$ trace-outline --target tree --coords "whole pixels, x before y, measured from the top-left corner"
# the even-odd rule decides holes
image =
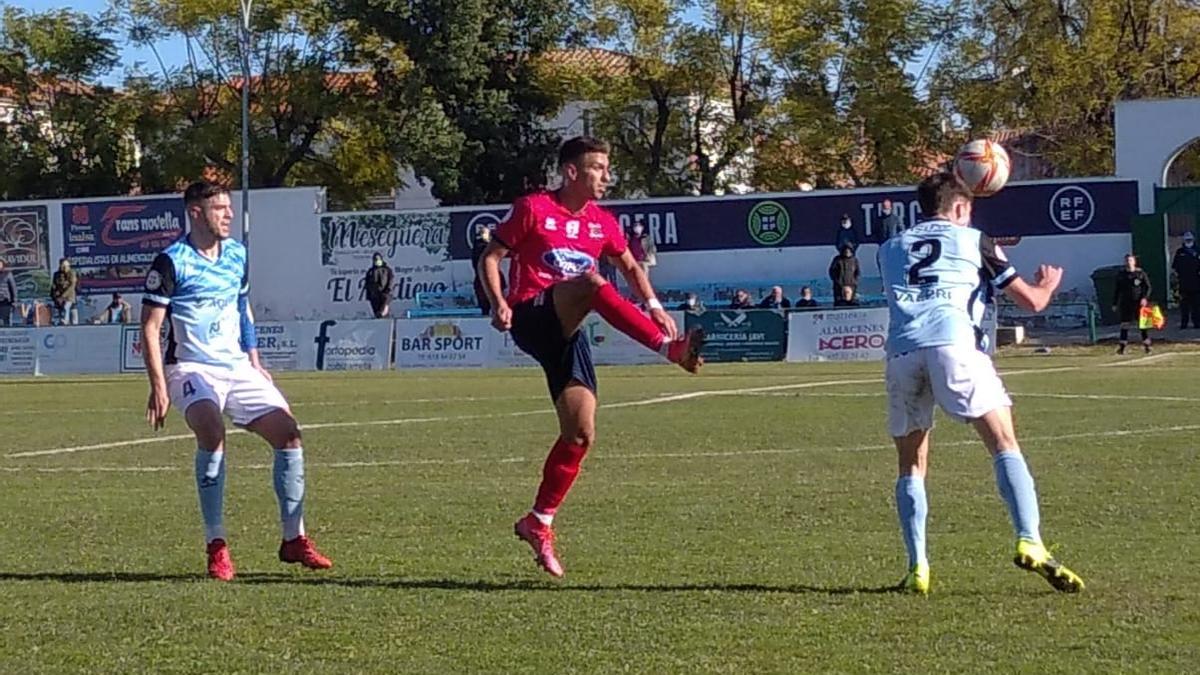
[[[712,194],[745,187],[755,139],[763,134],[771,82],[770,67],[760,46],[761,29],[743,3],[709,0],[697,8],[703,20],[698,25],[688,21],[686,11],[693,7],[688,0],[600,0],[592,37],[596,45],[620,45],[624,59],[620,68],[597,68],[582,58],[568,64],[552,63],[543,70],[543,85],[563,98],[581,99],[595,104],[591,112],[598,133],[614,145],[614,165],[619,173],[615,191],[624,195]]]
[[[327,185],[333,197],[347,204],[361,204],[370,196],[388,192],[400,182],[396,158],[408,137],[390,137],[379,121],[386,116],[376,77],[345,57],[351,50],[349,31],[332,17],[326,4],[292,0],[258,0],[253,9],[251,63],[250,186],[275,187],[302,184]],[[234,183],[240,180],[242,78],[238,0],[129,0],[120,8],[131,40],[155,50],[164,39],[183,38],[188,56],[185,66],[171,69],[159,59],[152,74],[144,73],[130,82],[130,89],[146,96],[161,92],[152,113],[138,121],[144,144],[142,176],[154,188],[169,188],[213,169]]]
[[[941,136],[936,107],[923,97],[911,67],[945,34],[947,14],[953,10],[928,0],[808,0],[800,2],[764,5],[763,16],[772,28],[767,38],[781,73],[782,89],[777,112],[779,124],[761,149],[757,173],[760,184],[771,189],[794,189],[801,182],[820,187],[878,184],[903,184],[913,180],[929,156],[935,156],[947,143]]]
[[[425,2],[395,2],[391,0],[338,0],[332,3],[336,17],[354,26],[359,38],[353,48],[356,57],[391,78],[380,92],[386,109],[398,115],[389,122],[390,129],[421,128],[437,135],[432,151],[413,154],[410,162],[417,174],[432,181],[434,195],[447,204],[502,202],[543,184],[560,139],[542,125],[561,103],[535,84],[533,63],[548,50],[571,39],[577,16],[570,0],[429,0]],[[401,113],[420,109],[419,121]]]
[[[970,134],[1002,126],[1028,129],[1039,138],[1040,153],[1064,175],[1110,174],[1113,170],[1113,121],[1116,100],[1139,98],[1193,96],[1200,94],[1200,14],[1189,0],[1114,0],[1034,2],[1017,3],[1010,0],[974,0],[961,3],[963,20],[955,33],[963,37],[950,42],[935,79],[935,94],[950,113],[958,116]]]
[[[137,112],[129,100],[98,82],[116,65],[117,51],[105,21],[67,10],[32,13],[5,6],[0,27],[0,98],[7,98],[11,107],[10,119],[0,123],[0,153],[5,159],[5,170],[0,173],[0,197],[12,200],[107,195],[127,192],[132,184],[136,148],[128,129]]]

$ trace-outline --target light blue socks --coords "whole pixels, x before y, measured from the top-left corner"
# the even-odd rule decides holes
[[[924,479],[916,476],[902,476],[897,479],[895,487],[895,496],[903,538],[906,546],[910,568],[919,563],[927,563],[925,537],[928,508]]]
[[[201,511],[205,527],[206,543],[217,539],[225,540],[226,536],[223,524],[223,500],[225,476],[224,450],[213,452],[198,448],[195,455],[195,474]]]
[[[1038,504],[1033,478],[1021,453],[1016,450],[1001,450],[994,456],[994,466],[998,490],[1006,504],[1018,538],[1037,543],[1041,542],[1039,530],[1040,521]]]
[[[303,519],[304,475],[303,448],[276,449],[274,454],[273,473],[273,482],[280,509],[280,515],[284,541],[290,541],[305,534]]]

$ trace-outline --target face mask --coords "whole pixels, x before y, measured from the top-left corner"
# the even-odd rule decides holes
[[[640,236],[643,232],[643,228],[639,226],[640,227],[634,227],[632,231],[634,235]]]
[[[686,302],[687,306],[693,307],[696,305],[697,301],[695,298],[688,298]]]
[[[843,220],[841,223],[841,227],[844,229],[849,229],[851,226],[851,222],[848,220]]]
[[[374,266],[378,267],[382,267],[383,265],[383,261],[381,260],[375,260],[374,262]]]

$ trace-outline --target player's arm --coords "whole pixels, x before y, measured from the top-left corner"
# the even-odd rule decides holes
[[[153,262],[145,280],[140,324],[143,358],[150,386],[146,417],[148,423],[156,430],[163,426],[169,407],[169,399],[165,377],[160,336],[163,323],[166,318],[175,286],[175,272],[173,262],[167,254],[159,254]]]
[[[505,299],[501,279],[500,262],[518,248],[525,239],[535,228],[535,219],[528,198],[522,198],[515,201],[509,211],[495,229],[488,245],[480,256],[477,266],[477,273],[481,280],[483,289],[491,307],[492,323],[497,330],[504,332],[511,328],[512,320],[512,310]]]
[[[491,308],[493,326],[502,332],[511,329],[512,311],[503,295],[501,280],[500,261],[509,255],[511,249],[494,236],[479,259],[477,272],[482,281],[482,286],[490,304]]]
[[[1048,306],[1061,281],[1062,269],[1056,266],[1040,265],[1032,284],[1021,278],[1008,260],[1002,249],[987,235],[982,235],[980,244],[983,271],[995,288],[1002,291],[1019,306],[1029,311],[1040,312]]]
[[[667,340],[675,340],[678,334],[678,328],[659,300],[647,276],[644,271],[634,258],[627,246],[619,255],[610,255],[609,259],[621,273],[630,287],[644,302],[653,320],[662,328]]]
[[[249,271],[247,266],[243,279],[243,283],[238,296],[239,328],[239,347],[247,354],[252,366],[264,375],[268,380],[272,379],[270,373],[262,366],[257,346],[257,340],[253,314],[249,299]]]

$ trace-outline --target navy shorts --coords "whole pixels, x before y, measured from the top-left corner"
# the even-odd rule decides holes
[[[560,321],[554,306],[552,289],[548,289],[537,296],[514,306],[510,333],[517,346],[540,364],[545,374],[552,400],[556,401],[571,382],[576,380],[593,392],[597,391],[596,377],[588,341],[581,331],[577,331],[569,338],[563,337]]]

